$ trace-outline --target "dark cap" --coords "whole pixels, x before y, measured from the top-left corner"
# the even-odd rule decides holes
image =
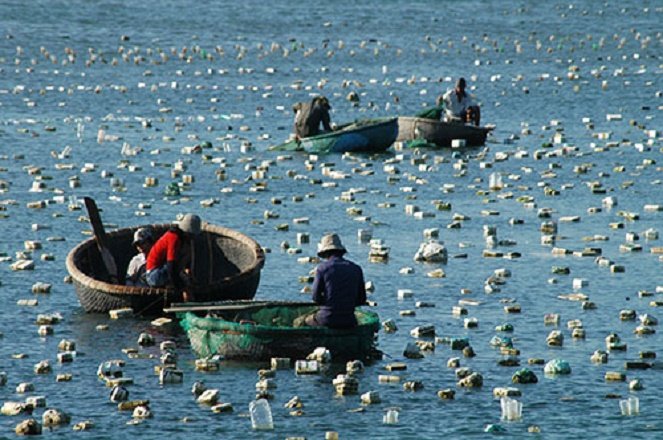
[[[146,241],[153,241],[153,237],[151,232],[150,229],[142,227],[137,230],[136,230],[134,234],[133,245],[135,246],[142,243]]]

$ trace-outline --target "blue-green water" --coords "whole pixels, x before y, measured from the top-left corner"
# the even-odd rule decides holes
[[[26,399],[14,391],[19,382],[34,382],[35,392],[72,415],[72,424],[93,419],[96,428],[76,435],[94,438],[216,436],[239,438],[323,437],[326,430],[337,430],[342,438],[483,438],[486,424],[502,423],[509,436],[526,437],[528,425],[539,425],[544,438],[571,438],[584,436],[658,438],[663,427],[657,415],[663,403],[657,388],[660,370],[626,371],[628,379],[642,379],[639,417],[621,417],[616,396],[629,397],[628,383],[604,381],[605,371],[624,371],[624,363],[645,350],[661,351],[660,334],[640,337],[632,333],[638,323],[618,319],[622,308],[661,317],[648,303],[661,297],[639,298],[637,292],[663,286],[659,256],[649,251],[662,240],[645,241],[642,231],[663,228],[661,212],[644,211],[647,204],[661,204],[662,9],[659,2],[553,2],[544,6],[526,2],[332,2],[313,7],[292,2],[49,2],[4,2],[0,6],[0,197],[0,250],[13,260],[0,263],[2,304],[0,369],[8,373],[8,384],[0,389],[2,402]],[[220,373],[196,373],[185,336],[158,333],[146,319],[111,321],[104,315],[85,315],[70,285],[63,284],[65,256],[90,227],[68,208],[70,197],[95,196],[105,223],[123,226],[172,221],[178,213],[197,212],[207,221],[238,229],[270,249],[257,298],[302,300],[298,278],[314,268],[296,259],[315,254],[315,243],[324,232],[337,231],[376,289],[371,296],[382,319],[395,319],[399,331],[378,336],[386,359],[368,367],[360,378],[360,392],[378,390],[384,402],[359,412],[359,396],[335,397],[332,376],[296,377],[293,371],[278,371],[272,404],[275,432],[252,433],[248,413],[260,365],[224,364]],[[360,118],[415,113],[445,91],[463,74],[482,104],[482,120],[497,126],[487,147],[466,151],[391,151],[379,156],[282,157],[266,149],[288,137],[292,121],[291,104],[321,92],[330,98],[336,123]],[[542,366],[531,366],[540,383],[522,386],[523,420],[500,423],[500,402],[492,397],[493,387],[510,386],[515,367],[498,367],[499,352],[489,345],[496,325],[512,322],[521,366],[530,358],[563,358],[572,365],[570,377],[545,378]],[[424,390],[413,393],[377,381],[389,361],[400,360],[412,327],[434,323],[438,336],[468,337],[478,356],[468,360],[441,343],[421,360],[409,361],[405,378],[423,381]],[[100,361],[126,359],[125,374],[135,379],[130,398],[149,399],[155,417],[139,425],[126,425],[132,415],[118,412],[95,373]],[[183,384],[160,387],[152,369],[158,362],[158,348],[145,349],[157,359],[129,360],[120,349],[134,346],[141,331],[153,332],[159,341],[176,337]],[[540,241],[538,209],[550,208],[559,228],[557,246],[577,251],[592,245],[627,270],[613,275],[590,257],[554,256]],[[446,265],[414,263],[413,258],[427,228],[437,228],[452,257]],[[221,390],[221,400],[235,405],[233,414],[215,414],[196,404],[189,390],[196,379]],[[521,253],[519,259],[484,258],[483,225],[497,225],[498,238],[517,242],[496,251]],[[453,357],[484,376],[484,387],[470,391],[459,388],[446,360]],[[369,263],[367,244],[357,242],[357,229],[369,229],[391,249],[388,263]],[[627,351],[610,353],[609,364],[593,365],[588,358],[615,331],[628,345]],[[165,185],[183,180],[170,174],[179,160],[194,179],[181,198],[164,198]],[[35,271],[10,271],[26,240],[39,240],[44,248],[34,252]],[[556,297],[573,292],[573,277],[590,281],[582,290],[598,307],[593,311]],[[450,308],[465,298],[482,302],[467,309],[479,322],[478,329],[466,329]],[[64,317],[52,336],[38,337],[36,315],[55,312]],[[498,293],[484,294],[484,281],[498,268],[508,268],[513,275]],[[65,337],[77,341],[78,358],[71,364],[57,364],[57,343]],[[312,241],[294,256],[281,250],[282,241],[296,247],[296,233],[309,232]],[[619,252],[628,231],[639,233],[643,252]],[[304,415],[294,418],[282,405],[296,394],[305,402]],[[1,417],[1,437],[13,437],[13,427],[27,416]],[[181,151],[201,141],[213,142],[207,159]],[[533,158],[560,131],[565,140],[544,151],[559,150],[557,157]],[[545,338],[554,328],[566,335],[563,348],[547,348]],[[574,341],[566,322],[580,318],[588,336]],[[382,425],[385,408],[400,407],[399,425]],[[488,193],[489,174],[499,172],[508,188]],[[30,286],[39,281],[54,284],[50,295],[32,295]],[[32,366],[48,358],[54,373],[35,376]],[[419,220],[405,213],[407,204],[436,215]],[[457,389],[455,401],[441,401],[435,393],[442,388]],[[617,206],[591,214],[606,196],[617,197]],[[522,305],[521,315],[506,315],[503,309],[508,299]],[[469,216],[460,229],[447,229],[455,212]],[[335,180],[322,174],[323,163],[347,175]],[[560,313],[559,327],[544,326],[545,313]],[[75,435],[70,425],[43,434],[62,437]],[[353,204],[339,200],[342,192],[358,188]],[[414,299],[398,301],[397,289],[413,289]],[[528,209],[516,198],[533,195],[537,207]],[[569,266],[571,275],[552,275],[551,266]],[[72,382],[55,383],[56,373],[72,372]],[[451,203],[452,211],[435,211],[436,199]],[[249,178],[258,166],[267,170],[264,181]],[[38,298],[37,307],[21,307],[16,300]],[[590,183],[601,182],[607,193],[592,194]],[[344,99],[353,90],[361,96],[358,106]],[[118,139],[97,143],[99,129]],[[639,213],[638,221],[624,220],[619,211]],[[157,187],[143,187],[145,176],[158,178]],[[29,209],[28,202],[49,201],[44,209]],[[436,268],[444,268],[446,278],[427,277]],[[415,301],[434,302],[436,308],[415,308]],[[346,212],[350,207],[360,209],[364,222]],[[605,235],[609,241],[583,241],[594,234]],[[200,200],[218,199],[212,208],[202,208]],[[563,216],[580,216],[579,223],[560,222]],[[38,178],[44,184],[41,192],[29,191]],[[400,317],[404,309],[415,309],[416,317]],[[274,230],[281,222],[290,224],[287,233]],[[137,155],[121,155],[125,142]],[[406,265],[415,269],[411,276],[398,273]],[[264,219],[266,210],[278,213],[279,219]],[[109,172],[124,185],[113,189]],[[560,192],[555,196],[544,195],[546,185]],[[97,324],[109,324],[107,333],[94,330]],[[465,174],[459,174],[460,159],[467,160]],[[55,261],[41,261],[41,254],[53,254]],[[81,187],[70,188],[69,180],[77,177]],[[385,165],[395,165],[399,174],[389,174]],[[226,180],[217,180],[217,171],[224,167]],[[264,192],[253,191],[258,182],[267,185]],[[509,218],[523,219],[523,224],[510,226]],[[607,114],[622,114],[621,120],[607,120]],[[57,158],[67,146],[71,154]],[[309,216],[309,224],[293,222]],[[609,227],[623,221],[623,230]]]

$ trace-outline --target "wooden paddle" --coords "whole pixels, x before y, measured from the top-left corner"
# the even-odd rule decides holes
[[[117,266],[113,256],[110,251],[106,246],[107,238],[95,201],[89,197],[84,197],[84,201],[88,214],[89,219],[94,233],[95,240],[110,282],[114,284],[119,284],[119,278]]]

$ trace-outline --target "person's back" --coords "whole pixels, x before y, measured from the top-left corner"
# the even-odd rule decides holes
[[[313,287],[314,295],[314,301],[322,305],[316,317],[319,324],[331,327],[352,327],[358,325],[354,313],[355,306],[362,305],[366,302],[366,296],[362,269],[356,264],[343,258],[342,255],[332,255],[317,267],[316,280]]]
[[[311,326],[326,326],[334,328],[349,328],[357,325],[354,311],[355,307],[366,304],[366,295],[363,271],[358,265],[343,258],[346,251],[337,234],[328,234],[323,236],[318,246],[318,256],[325,259],[317,268],[312,290],[312,300],[320,306],[318,311],[302,318],[305,324]]]
[[[300,138],[315,136],[320,133],[319,125],[322,123],[324,130],[331,131],[329,111],[330,107],[326,98],[322,97],[316,97],[310,103],[301,102],[292,107],[296,114],[295,119],[295,134]]]
[[[190,281],[187,272],[191,258],[187,248],[190,248],[191,242],[201,231],[201,220],[197,215],[187,214],[159,238],[149,251],[146,260],[146,277],[148,284],[152,287],[160,287],[171,285],[177,290],[183,290]],[[188,292],[184,293],[184,299],[187,300]]]
[[[180,245],[181,240],[177,230],[173,228],[165,232],[152,247],[147,257],[146,266],[147,271],[152,271],[164,265],[169,261],[175,261]]]

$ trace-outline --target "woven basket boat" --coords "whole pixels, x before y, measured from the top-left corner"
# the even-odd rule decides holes
[[[493,127],[477,127],[466,124],[414,117],[404,117],[402,116],[398,118],[398,136],[396,140],[403,142],[417,140],[423,140],[441,147],[451,147],[453,139],[462,139],[466,141],[466,146],[480,146],[485,144],[488,133],[493,130]]]
[[[251,238],[235,230],[203,223],[201,234],[195,240],[193,246],[195,257],[193,267],[195,286],[193,293],[197,302],[253,298],[257,289],[265,257],[262,248]],[[107,312],[114,309],[130,307],[138,314],[158,314],[172,302],[181,301],[181,296],[171,288],[156,288],[128,286],[110,283],[104,277],[106,272],[94,237],[84,241],[71,250],[67,257],[66,266],[72,278],[79,301],[87,312]],[[121,274],[125,273],[129,262],[136,252],[132,244],[134,232],[141,226],[130,228],[118,229],[107,234],[107,246],[114,258]],[[149,225],[156,237],[166,232],[171,225],[167,224]]]

